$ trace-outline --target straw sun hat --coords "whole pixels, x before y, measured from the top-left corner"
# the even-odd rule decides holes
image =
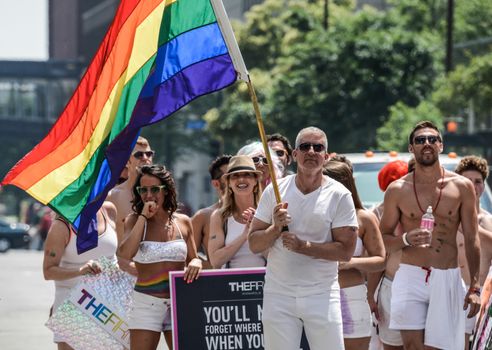
[[[244,155],[238,155],[232,157],[229,162],[227,169],[223,176],[225,178],[235,173],[249,172],[254,173],[260,178],[263,172],[256,170],[254,163],[251,157]]]

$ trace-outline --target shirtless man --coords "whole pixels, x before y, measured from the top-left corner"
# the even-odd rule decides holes
[[[488,165],[486,160],[482,158],[474,156],[467,156],[462,159],[458,165],[455,171],[459,174],[470,180],[474,185],[476,197],[476,207],[478,215],[478,231],[480,242],[480,266],[479,281],[481,286],[483,286],[491,265],[492,255],[492,215],[480,207],[480,198],[484,191],[485,187],[485,181],[488,175]],[[467,287],[470,283],[470,279],[464,246],[464,237],[460,229],[457,236],[458,250],[458,260],[462,277]],[[468,340],[473,332],[475,326],[476,316],[466,320],[465,339]],[[466,342],[465,350],[469,349],[469,342]]]
[[[203,257],[200,256],[204,269],[208,269],[213,268],[208,260],[208,245],[210,225],[210,218],[213,211],[221,206],[221,201],[225,188],[225,183],[221,176],[226,172],[227,166],[231,157],[230,155],[223,155],[216,158],[211,164],[209,168],[209,172],[211,177],[211,184],[216,190],[218,201],[210,206],[199,210],[195,214],[192,218],[192,223],[194,235],[195,243],[197,247],[197,251],[202,251],[205,253],[207,260]]]
[[[479,248],[476,205],[476,196],[471,182],[463,177],[442,168],[439,162],[439,155],[443,149],[442,137],[438,129],[433,123],[425,121],[416,124],[409,137],[409,152],[413,153],[416,161],[415,170],[390,185],[385,194],[383,215],[381,221],[381,228],[387,249],[391,251],[402,250],[401,262],[392,284],[391,316],[390,328],[400,330],[405,349],[425,349],[439,349],[462,350],[464,346],[465,310],[469,307],[468,318],[473,317],[479,310],[480,306],[478,272],[479,274]],[[456,236],[460,223],[463,229],[466,257],[469,265],[470,287],[465,294],[458,264]],[[421,218],[428,206],[432,206],[435,222],[433,232],[420,228]],[[399,237],[395,237],[393,233],[400,222],[404,233]]]
[[[119,244],[122,242],[124,231],[124,221],[127,215],[133,213],[132,206],[133,194],[132,189],[138,174],[137,169],[139,166],[152,164],[153,157],[155,152],[151,150],[148,140],[140,136],[139,136],[129,159],[127,162],[126,167],[128,170],[128,179],[122,183],[113,188],[108,195],[107,200],[113,203],[117,207],[116,230]],[[118,262],[121,269],[133,275],[137,274],[134,263],[118,257]]]

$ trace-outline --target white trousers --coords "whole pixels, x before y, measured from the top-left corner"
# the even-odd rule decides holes
[[[264,293],[262,319],[264,331],[265,350],[299,350],[303,327],[311,350],[344,349],[342,320],[340,302],[340,291],[337,289],[321,294],[302,297],[293,297],[268,293]]]

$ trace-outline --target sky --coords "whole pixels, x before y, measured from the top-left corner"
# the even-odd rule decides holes
[[[0,0],[0,60],[46,60],[48,57],[48,0]]]

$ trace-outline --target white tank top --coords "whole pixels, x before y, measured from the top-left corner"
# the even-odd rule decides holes
[[[248,241],[246,241],[231,259],[227,265],[228,268],[253,267],[261,267],[265,266],[265,260],[261,254],[256,254],[252,253],[249,247]],[[238,222],[232,217],[227,218],[227,234],[225,240],[225,244],[226,246],[240,236],[244,232],[245,225]]]
[[[356,246],[353,255],[354,257],[358,257],[362,256],[362,255],[364,251],[364,247],[362,239],[358,236],[357,237],[356,242]]]
[[[76,234],[71,228],[69,241],[65,249],[60,262],[60,267],[71,268],[79,268],[90,260],[96,260],[104,256],[110,259],[116,259],[115,253],[118,245],[116,231],[108,222],[106,215],[103,210],[103,217],[105,221],[105,231],[98,236],[98,243],[97,247],[79,255],[77,252],[76,241]],[[55,281],[55,287],[63,287],[72,288],[78,281],[79,277],[60,281]]]

